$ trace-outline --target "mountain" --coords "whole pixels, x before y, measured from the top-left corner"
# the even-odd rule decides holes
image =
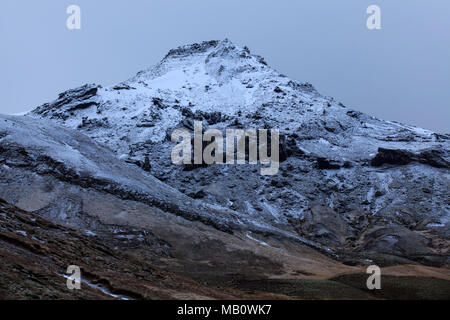
[[[354,243],[353,238],[359,238],[374,225],[417,227],[428,229],[448,229],[450,208],[448,202],[449,136],[410,126],[377,119],[347,108],[333,99],[321,95],[309,84],[289,79],[268,66],[264,59],[224,39],[185,46],[170,51],[161,62],[118,85],[105,88],[89,85],[62,93],[56,101],[37,108],[30,115],[35,117],[46,118],[84,133],[113,150],[119,158],[143,166],[148,155],[151,173],[164,182],[194,198],[200,198],[205,202],[227,207],[241,217],[252,217],[271,225],[300,235],[327,246],[339,248]],[[205,128],[258,128],[279,129],[282,137],[280,174],[272,177],[263,177],[258,174],[254,165],[234,166],[213,165],[196,168],[172,165],[170,157],[173,146],[169,136],[178,127],[193,129],[193,120],[202,120]],[[310,209],[315,206],[328,207],[337,217],[332,221],[323,221],[330,219]],[[368,247],[385,247],[383,238]],[[403,250],[399,248],[384,248],[392,253]],[[383,231],[384,238],[392,236],[388,230]],[[346,226],[338,230],[331,230],[338,224]],[[368,217],[379,222],[365,222]],[[321,221],[319,228],[314,220]]]
[[[355,294],[367,298],[361,291],[354,292],[354,280],[339,278],[340,274],[362,274],[368,264],[378,264],[389,274],[449,278],[450,204],[448,197],[450,159],[450,136],[399,123],[380,120],[349,108],[329,97],[322,96],[310,84],[290,79],[268,66],[262,57],[250,53],[249,49],[224,40],[184,46],[170,51],[161,62],[126,81],[110,87],[90,84],[61,93],[56,100],[38,107],[25,116],[0,116],[0,197],[12,204],[57,224],[72,228],[108,246],[142,256],[166,270],[201,282],[238,289],[273,288],[261,291],[285,294],[289,285],[282,281],[331,281],[313,285],[335,288],[336,282],[347,286],[349,297]],[[171,136],[175,129],[182,128],[193,131],[195,120],[202,121],[203,129],[278,129],[280,133],[280,166],[278,175],[262,176],[258,165],[189,164],[179,165],[172,164],[171,153],[174,146]],[[312,297],[297,292],[294,297]]]

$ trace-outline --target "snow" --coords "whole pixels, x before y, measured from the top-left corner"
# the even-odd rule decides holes
[[[16,230],[16,234],[17,233],[25,237],[27,236],[27,232],[22,230]]]
[[[89,236],[93,236],[94,237],[98,235],[94,232],[90,230],[85,230],[84,233]]]
[[[247,232],[246,237],[264,246],[269,246],[266,242],[259,240],[253,237],[248,233]]]
[[[132,298],[122,295],[115,294],[110,291],[104,287],[98,284],[93,283],[93,282],[83,278],[80,279],[80,280],[82,284],[85,284],[90,287],[100,291],[109,296],[115,298],[122,300],[133,300]],[[71,279],[68,275],[64,274],[58,274],[58,275],[63,277],[66,279]]]

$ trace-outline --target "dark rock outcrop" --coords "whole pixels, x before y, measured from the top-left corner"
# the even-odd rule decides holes
[[[417,153],[412,152],[407,150],[397,149],[393,149],[379,148],[377,154],[371,161],[371,165],[377,167],[381,166],[384,164],[401,165],[405,165],[413,162],[417,162],[429,165],[433,167],[440,168],[450,168],[450,162],[447,160],[449,156],[448,151],[440,149],[428,149],[422,150]]]

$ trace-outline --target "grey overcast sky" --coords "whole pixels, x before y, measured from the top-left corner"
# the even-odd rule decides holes
[[[17,113],[25,111],[56,98],[59,92],[91,82],[107,85],[115,84],[156,63],[172,48],[185,44],[206,40],[227,38],[239,45],[247,45],[252,52],[263,56],[270,65],[291,78],[312,83],[322,94],[334,97],[349,107],[388,120],[394,120],[450,134],[450,0],[235,0],[126,0],[39,0],[1,0],[0,7],[0,113]],[[373,3],[381,8],[382,29],[369,31],[366,26],[366,8]],[[71,3],[81,7],[81,30],[67,30],[66,25],[66,9]]]

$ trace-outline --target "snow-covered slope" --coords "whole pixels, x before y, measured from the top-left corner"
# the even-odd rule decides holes
[[[255,217],[240,217],[238,213],[225,207],[205,203],[200,200],[191,198],[157,179],[150,174],[133,165],[118,159],[110,149],[97,143],[87,136],[75,130],[59,126],[46,120],[22,116],[8,116],[0,115],[0,197],[25,209],[32,211],[44,211],[44,216],[55,222],[66,224],[79,228],[93,228],[84,212],[92,200],[86,201],[88,197],[94,198],[109,195],[122,200],[142,203],[162,212],[181,217],[189,221],[197,221],[221,231],[229,233],[238,232],[251,232],[282,237],[320,248],[295,234],[279,230]],[[113,214],[106,214],[106,222],[110,223],[115,219]],[[108,211],[103,207],[102,212]]]
[[[205,117],[209,123],[230,124],[227,118],[238,119],[244,124],[267,124],[271,128],[278,128],[287,133],[296,132],[309,142],[299,141],[306,152],[318,152],[328,156],[335,154],[342,157],[342,147],[354,159],[369,159],[372,153],[376,153],[378,147],[390,147],[395,142],[397,148],[419,149],[425,147],[422,142],[428,142],[427,146],[438,143],[445,138],[430,131],[396,123],[378,120],[345,108],[331,98],[323,97],[308,83],[301,83],[290,79],[267,66],[261,57],[249,54],[248,49],[239,47],[226,40],[221,42],[214,41],[182,47],[171,51],[162,61],[153,67],[118,85],[106,88],[90,85],[61,94],[58,100],[50,104],[46,104],[34,110],[32,114],[56,119],[70,127],[82,129],[124,153],[130,152],[130,144],[163,142],[166,137],[166,129],[176,128],[189,112]],[[207,118],[214,113],[221,113],[213,119]],[[341,149],[332,148],[336,143]]]
[[[224,40],[184,46],[170,51],[162,61],[132,78],[115,86],[103,87],[91,84],[62,93],[55,101],[36,108],[29,116],[50,119],[61,125],[77,129],[112,149],[118,158],[141,166],[161,180],[193,198],[199,198],[213,206],[227,207],[241,217],[252,218],[275,227],[299,234],[321,243],[336,243],[337,247],[349,245],[376,224],[428,228],[441,233],[449,228],[450,206],[448,199],[450,137],[400,123],[380,120],[347,108],[332,98],[322,96],[310,84],[292,80],[269,67],[261,56],[252,55],[249,50]],[[205,127],[222,129],[227,128],[256,128],[279,129],[282,135],[281,164],[280,173],[273,177],[261,177],[255,166],[176,166],[171,163],[170,155],[173,145],[169,138],[174,129],[182,127],[192,129],[193,120],[202,120]],[[308,224],[315,219],[313,206],[329,207],[346,226],[343,230],[332,230],[340,222],[335,221],[321,230],[316,230]],[[373,216],[372,222],[359,226],[355,218]]]

